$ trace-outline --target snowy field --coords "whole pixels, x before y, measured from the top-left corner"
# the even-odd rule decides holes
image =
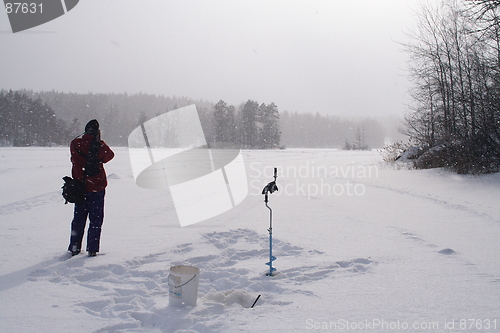
[[[127,148],[114,148],[117,155],[106,167],[109,178],[100,254],[92,259],[83,254],[70,258],[66,255],[73,205],[65,205],[60,194],[63,176],[71,174],[68,148],[0,148],[0,332],[178,332],[383,332],[500,332],[500,174],[477,177],[456,175],[443,170],[412,171],[383,165],[377,152],[293,149],[276,151],[244,151],[249,188],[248,197],[234,209],[204,222],[181,228],[168,190],[145,190],[134,184]],[[169,267],[181,264],[201,268],[197,307],[170,308],[167,279]],[[269,212],[264,205],[260,189],[272,179],[272,167],[279,167],[278,191],[269,197],[274,216],[274,265],[281,274],[267,278]],[[260,293],[260,298],[254,308],[249,308]]]

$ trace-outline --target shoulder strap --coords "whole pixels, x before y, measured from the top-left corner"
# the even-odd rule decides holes
[[[72,146],[75,150],[76,151],[83,157],[84,157],[86,161],[88,159],[87,155],[80,151],[73,143],[73,140],[71,143]],[[83,179],[82,182],[85,187],[85,182],[87,174],[86,169],[83,175]]]
[[[72,146],[75,150],[77,152],[83,157],[87,160],[88,159],[88,155],[86,154],[85,154],[78,149],[73,143],[73,140],[71,144]]]

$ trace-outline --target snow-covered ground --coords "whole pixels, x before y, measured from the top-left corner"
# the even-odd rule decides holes
[[[7,332],[288,332],[342,331],[347,332],[445,332],[500,332],[500,174],[477,177],[456,175],[443,170],[416,171],[385,166],[377,152],[293,149],[276,151],[244,151],[250,195],[236,208],[204,222],[181,228],[168,190],[145,190],[134,184],[127,148],[114,148],[117,155],[106,167],[109,178],[100,255],[93,258],[82,255],[70,258],[66,255],[73,204],[65,205],[60,194],[61,178],[70,172],[68,148],[0,148],[0,332]],[[169,306],[168,281],[169,267],[180,264],[201,268],[198,302],[196,307],[176,308]],[[279,169],[278,184],[280,191],[269,196],[274,215],[274,265],[281,274],[267,277],[269,212],[264,205],[260,189],[272,179],[272,166]],[[250,307],[258,295],[262,295],[254,308]]]

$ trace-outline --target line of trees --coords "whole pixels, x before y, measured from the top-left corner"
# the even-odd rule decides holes
[[[229,106],[222,100],[216,104],[204,101],[197,101],[187,98],[168,97],[144,94],[129,95],[125,94],[76,94],[55,92],[9,91],[1,90],[0,95],[0,146],[32,146],[65,145],[73,138],[81,134],[87,121],[94,118],[98,119],[104,132],[103,136],[110,145],[126,146],[129,133],[141,123],[171,110],[191,104],[196,104],[202,125],[208,142],[230,143],[234,146],[250,149],[265,149],[276,148],[280,145],[279,114],[278,107],[273,103],[266,105],[250,100],[236,110],[234,106]]]
[[[385,140],[395,134],[397,125],[391,122],[391,117],[377,119],[369,118],[351,119],[341,118],[337,116],[292,112],[285,111],[281,114],[274,103],[266,104],[250,100],[236,108],[221,100],[213,107],[213,115],[206,121],[201,120],[208,140],[214,142],[229,142],[245,149],[269,149],[289,147],[318,148],[338,148],[350,150],[360,150],[383,146]],[[394,127],[394,132],[390,134],[390,127]],[[398,136],[401,140],[404,136]]]
[[[90,93],[86,94],[66,93],[54,91],[36,92],[29,90],[13,91],[1,90],[0,95],[2,101],[0,105],[0,127],[14,128],[10,124],[15,123],[15,128],[24,128],[8,135],[9,139],[0,141],[0,145],[8,146],[13,145],[21,146],[49,144],[61,144],[66,145],[74,138],[82,133],[87,122],[91,119],[98,119],[107,143],[114,146],[127,146],[128,136],[132,130],[138,126],[140,120],[147,120],[165,112],[185,105],[196,104],[200,113],[200,117],[209,121],[214,103],[200,100],[193,100],[186,97],[167,97],[144,93],[134,94],[98,94]],[[51,110],[57,127],[50,126],[55,132],[49,135],[54,137],[45,143],[32,139],[35,135],[34,128],[45,128],[46,121],[44,111],[32,106],[36,102]],[[30,117],[25,116],[17,109],[12,106],[22,103],[29,111]],[[34,133],[24,135],[23,139],[14,139],[21,136],[20,131]],[[59,133],[55,137],[54,133]]]
[[[281,135],[279,121],[280,115],[277,106],[273,103],[268,105],[250,100],[236,108],[232,105],[228,105],[225,101],[221,100],[210,108],[204,108],[197,105],[198,114],[206,139],[210,146],[222,148],[267,149],[272,149],[280,147],[280,139]],[[145,112],[141,112],[137,125],[151,119]],[[165,112],[161,112],[153,116],[157,116]],[[172,110],[178,108],[176,105]]]
[[[249,100],[241,107],[237,115],[236,120],[235,133],[238,133],[236,139],[242,148],[254,148],[267,149],[278,148],[281,142],[280,119],[280,114],[277,106],[273,103],[267,105],[263,103],[259,105],[258,102]],[[219,102],[215,108],[217,113],[217,106],[221,104]],[[216,122],[217,125],[217,117]]]
[[[0,91],[0,146],[47,146],[66,143],[69,133],[66,124],[61,119],[57,118],[53,110],[47,103],[43,103],[40,97],[34,100],[24,93],[16,92],[8,92]]]
[[[282,141],[284,145],[292,147],[340,148],[348,150],[362,150],[383,147],[385,140],[391,138],[392,140],[403,139],[403,135],[398,135],[397,130],[398,124],[391,122],[392,117],[380,118],[376,119],[370,118],[349,119],[331,115],[325,115],[306,113],[291,112],[285,111],[281,116]],[[393,133],[389,130],[394,127]]]
[[[141,121],[145,121],[168,111],[192,104],[196,104],[202,118],[208,119],[212,111],[213,103],[201,100],[195,100],[185,97],[167,97],[160,95],[140,93],[134,94],[121,93],[97,94],[91,93],[85,94],[67,93],[52,91],[35,93],[31,92],[35,96],[39,96],[53,108],[57,116],[69,124],[72,131],[71,134],[73,138],[82,133],[86,122],[91,119],[98,119],[103,130],[103,136],[108,144],[116,146],[127,146],[129,133],[138,126]]]
[[[271,149],[283,147],[365,149],[382,147],[387,136],[396,141],[395,131],[397,124],[389,118],[372,119],[368,118],[354,119],[341,118],[336,116],[293,112],[279,112],[277,105],[273,103],[267,104],[250,100],[235,107],[222,100],[215,104],[206,101],[194,100],[183,97],[169,97],[147,94],[80,94],[51,91],[45,92],[35,92],[26,90],[13,92],[2,90],[0,94],[0,146],[67,145],[72,139],[81,134],[87,121],[94,118],[100,120],[103,136],[108,144],[116,146],[127,146],[128,134],[140,124],[159,115],[186,105],[195,104],[208,142],[226,143],[245,149]]]
[[[500,162],[500,0],[446,0],[438,3],[423,5],[419,11],[417,29],[410,34],[412,42],[404,46],[411,57],[409,69],[413,85],[411,93],[415,103],[406,119],[407,134],[422,148],[416,161],[417,167],[449,167],[460,173],[485,173],[499,171]]]

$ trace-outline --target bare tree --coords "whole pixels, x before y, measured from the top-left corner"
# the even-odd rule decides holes
[[[496,12],[500,1],[469,1],[469,8],[457,0],[448,0],[436,5],[423,5],[419,12],[418,29],[410,34],[412,42],[404,46],[410,55],[409,72],[414,86],[411,93],[415,103],[406,119],[408,134],[416,141],[429,148],[439,146],[446,151],[446,158],[441,158],[443,166],[450,166],[465,173],[469,167],[474,172],[482,172],[478,169],[497,170],[499,164],[500,138],[497,133],[500,126],[499,117],[500,86],[498,42],[498,19],[490,11]],[[487,25],[477,23],[488,18]],[[471,15],[476,15],[476,19],[471,19]],[[487,162],[477,162],[485,158]]]

